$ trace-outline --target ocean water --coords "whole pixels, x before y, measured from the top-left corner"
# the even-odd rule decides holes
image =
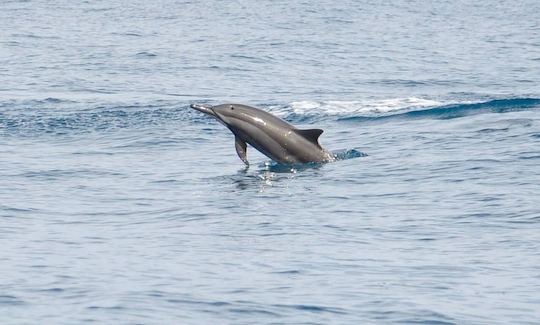
[[[0,324],[540,324],[540,15],[540,2],[535,0],[499,1],[256,1],[0,1]],[[331,164],[293,167],[278,165],[248,147],[249,169],[236,157],[233,135],[219,123],[189,108],[194,102],[216,104],[234,101],[262,108],[302,128],[322,128],[321,144],[343,158]]]

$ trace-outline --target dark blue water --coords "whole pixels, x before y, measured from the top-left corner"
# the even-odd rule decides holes
[[[0,1],[0,324],[13,324],[331,324],[540,324],[540,3],[536,1],[427,2],[398,0],[386,3],[346,1],[335,2],[243,1],[218,2]],[[237,102],[261,107],[300,127],[324,129],[321,145],[339,154],[341,160],[324,165],[283,167],[248,147],[251,166],[247,170],[235,154],[233,135],[219,123],[189,108],[192,102],[212,103]]]

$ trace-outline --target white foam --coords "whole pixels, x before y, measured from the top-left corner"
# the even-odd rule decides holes
[[[409,97],[405,98],[400,98],[376,100],[341,101],[323,101],[319,102],[313,101],[296,101],[289,104],[295,114],[310,115],[315,113],[319,114],[321,113],[331,115],[349,115],[353,114],[372,115],[378,115],[382,114],[393,113],[404,110],[412,110],[422,108],[434,107],[452,104],[448,102],[442,102],[434,100],[414,97]]]

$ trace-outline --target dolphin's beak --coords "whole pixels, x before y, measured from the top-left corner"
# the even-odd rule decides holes
[[[196,110],[214,117],[217,117],[213,110],[212,111],[212,106],[208,105],[200,104],[191,104],[190,107]]]

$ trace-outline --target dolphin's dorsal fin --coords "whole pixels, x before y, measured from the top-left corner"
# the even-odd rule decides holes
[[[315,144],[319,146],[318,139],[320,135],[324,132],[322,129],[297,129],[296,132]]]
[[[241,137],[235,136],[235,145],[236,151],[241,160],[247,165],[249,165],[249,163],[247,159],[247,143],[240,138]]]

